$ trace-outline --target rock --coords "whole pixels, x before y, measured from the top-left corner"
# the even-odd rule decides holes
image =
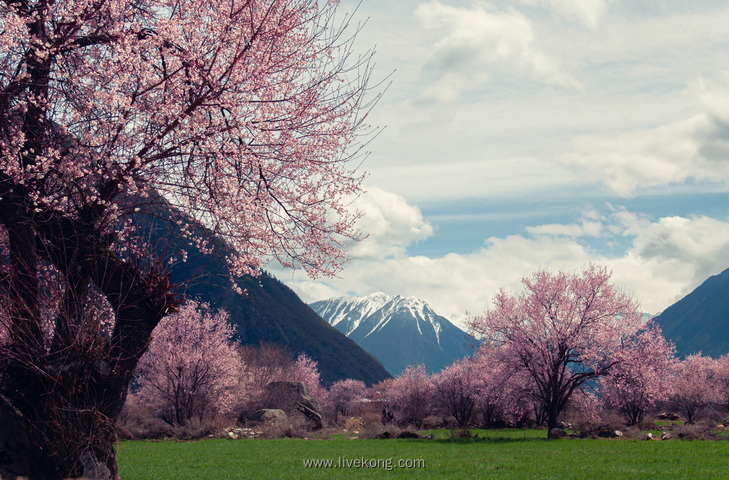
[[[726,427],[722,424],[718,424],[715,428],[715,429],[720,431],[724,431]]]
[[[613,437],[619,438],[624,436],[623,435],[622,431],[618,430],[615,430],[613,433]]]
[[[350,417],[345,419],[343,427],[344,431],[355,431],[364,427],[363,420],[359,417]]]
[[[90,480],[105,480],[111,478],[111,473],[107,466],[99,459],[96,456],[91,450],[87,450],[81,455],[80,460],[83,466],[83,478]]]
[[[323,422],[322,409],[317,399],[310,395],[302,382],[296,382],[281,381],[269,383],[266,387],[265,394],[265,402],[266,408],[283,410],[286,414],[292,418],[298,417],[304,420],[308,428],[315,430],[320,430],[323,426]]]
[[[400,439],[418,439],[423,438],[418,434],[414,432],[404,431],[403,432],[399,434],[397,438]]]
[[[277,409],[263,409],[256,412],[249,417],[246,422],[246,427],[257,427],[283,434],[292,428],[289,418],[283,410]]]
[[[261,435],[260,431],[255,431],[251,428],[242,428],[235,426],[230,426],[223,429],[222,437],[226,437],[231,439],[250,438],[255,438]],[[210,435],[213,439],[216,435]]]
[[[679,420],[679,416],[677,414],[673,413],[667,413],[665,412],[658,415],[657,418],[661,420],[670,420],[674,421]]]
[[[548,431],[548,438],[551,439],[562,439],[567,437],[566,433],[563,429],[555,427]]]

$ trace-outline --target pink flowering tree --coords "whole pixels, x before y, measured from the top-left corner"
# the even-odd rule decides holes
[[[225,311],[212,312],[207,305],[188,300],[174,313],[163,318],[156,329],[148,350],[141,358],[137,372],[137,379],[139,386],[138,397],[142,404],[148,407],[164,420],[173,425],[183,425],[193,418],[201,419],[212,414],[226,414],[231,412],[236,405],[236,392],[241,372],[241,363],[232,338],[234,330],[228,321],[228,315]]]
[[[349,379],[344,379],[336,382],[332,384],[324,398],[324,407],[328,415],[333,419],[334,423],[339,423],[339,416],[350,416],[356,404],[363,399],[367,391],[367,387],[365,383],[359,380]]]
[[[502,290],[494,300],[494,306],[484,314],[471,320],[470,325],[472,331],[495,349],[499,363],[515,371],[525,372],[533,380],[535,397],[544,411],[549,429],[557,427],[559,418],[575,391],[590,381],[609,374],[619,361],[626,339],[639,335],[643,327],[636,303],[629,296],[619,292],[610,282],[610,273],[603,267],[591,265],[582,272],[574,273],[540,271],[521,280],[525,290],[519,295],[511,295]]]
[[[482,343],[472,360],[473,365],[477,370],[476,407],[482,414],[485,425],[490,428],[508,417],[521,418],[527,415],[533,407],[533,383],[531,377],[521,370],[512,368],[509,363],[499,361],[500,353],[490,348],[486,343]]]
[[[397,423],[404,425],[421,425],[425,417],[431,413],[434,396],[433,382],[426,372],[423,364],[415,366],[409,366],[390,382],[386,384],[387,388],[385,394],[388,407],[392,412]]]
[[[298,355],[291,369],[290,377],[290,381],[302,382],[306,387],[309,394],[321,402],[327,396],[327,390],[321,385],[320,374],[318,367],[318,363],[303,353]]]
[[[454,417],[460,428],[466,429],[472,418],[479,394],[479,368],[469,357],[455,362],[432,377],[432,382],[435,388],[435,402],[445,415]]]
[[[716,402],[721,401],[720,390],[717,386],[717,361],[710,357],[704,356],[699,353],[688,356],[678,364],[673,381],[673,402],[684,415],[688,423],[692,423],[703,409]]]
[[[252,273],[272,259],[314,275],[334,273],[343,262],[342,239],[359,237],[353,226],[357,215],[345,208],[359,191],[361,175],[356,172],[367,107],[369,56],[352,55],[352,36],[333,25],[336,1],[288,0],[64,0],[25,0],[0,4],[0,236],[5,238],[7,253],[1,256],[0,294],[8,319],[7,341],[2,344],[2,399],[0,408],[0,475],[53,479],[68,477],[116,478],[114,422],[122,408],[132,374],[160,319],[177,308],[182,298],[169,281],[166,258],[159,257],[138,227],[140,219],[156,217],[167,224],[181,244],[223,257],[233,275]],[[43,271],[55,271],[60,292],[51,316],[51,336],[43,329]],[[98,292],[114,318],[110,334],[87,335],[80,332],[102,332],[99,315],[88,315],[89,297]]]
[[[607,376],[601,378],[603,400],[607,405],[616,409],[624,416],[629,425],[635,425],[641,421],[645,412],[660,402],[667,401],[671,396],[672,383],[671,378],[676,367],[675,348],[673,344],[665,340],[659,327],[651,323],[639,335],[627,340],[629,346],[618,353],[619,361]]]
[[[715,368],[715,381],[716,381],[719,398],[719,402],[723,405],[725,409],[729,410],[729,354],[725,354],[716,361]]]

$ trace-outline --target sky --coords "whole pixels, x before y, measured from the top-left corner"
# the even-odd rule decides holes
[[[458,324],[488,308],[499,289],[518,292],[521,278],[541,268],[575,271],[593,262],[608,266],[615,284],[635,297],[645,313],[659,313],[710,277],[729,267],[729,32],[729,4],[722,0],[497,0],[491,1],[341,0],[339,14],[351,14],[351,26],[361,25],[355,45],[360,53],[375,48],[373,81],[392,82],[368,119],[380,131],[367,148],[365,192],[354,204],[364,214],[357,226],[369,236],[358,244],[347,244],[351,259],[336,278],[311,280],[302,272],[273,272],[308,302],[344,295],[367,295],[376,291],[420,298]]]

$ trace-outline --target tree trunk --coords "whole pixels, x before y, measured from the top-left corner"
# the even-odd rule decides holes
[[[554,406],[550,405],[545,408],[546,412],[547,422],[547,426],[548,432],[554,428],[558,428],[559,423],[558,419],[561,412],[559,409]]]
[[[71,272],[83,272],[90,285],[102,293],[115,317],[114,331],[110,334],[99,330],[99,318],[84,312],[82,303],[78,298],[61,301],[52,323],[57,332],[44,340],[40,302],[40,276],[26,265],[22,276],[11,274],[10,286],[28,284],[27,288],[6,288],[5,303],[14,327],[0,357],[4,363],[0,371],[0,475],[7,479],[20,475],[35,480],[51,480],[75,477],[94,479],[117,479],[115,422],[123,407],[134,369],[146,349],[153,330],[164,315],[174,310],[181,300],[172,293],[168,278],[154,269],[142,274],[138,266],[122,259],[107,249],[99,237],[70,219],[50,218],[34,226],[38,235],[47,240],[43,250],[37,249],[37,254],[63,274],[66,294],[79,296],[81,280]],[[13,248],[34,250],[33,243],[11,243],[11,255],[20,255]],[[64,255],[67,248],[74,249],[73,255]]]

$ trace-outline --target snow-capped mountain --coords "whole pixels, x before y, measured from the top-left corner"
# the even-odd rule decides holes
[[[448,320],[434,312],[424,301],[413,297],[392,296],[382,293],[377,293],[364,297],[339,297],[310,304],[311,308],[330,324],[353,340],[379,360],[391,374],[396,375],[409,365],[424,364],[428,372],[435,372],[450,364],[457,359],[471,354],[472,339],[463,331]]]

